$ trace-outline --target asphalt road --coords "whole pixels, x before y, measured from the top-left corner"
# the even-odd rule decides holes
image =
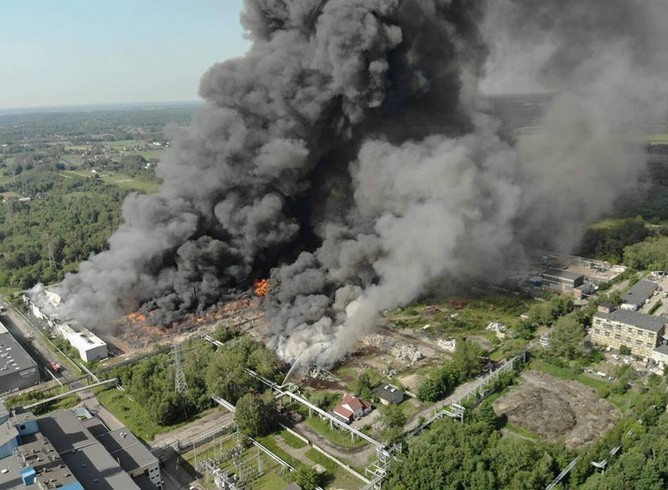
[[[0,298],[2,305],[6,307],[6,311],[0,316],[0,320],[6,326],[8,330],[33,358],[38,363],[43,380],[47,381],[56,378],[61,384],[68,384],[71,389],[83,388],[87,385],[80,379],[83,372],[73,372],[68,366],[63,364],[56,354],[52,350],[39,327],[31,321],[29,317],[10,304],[4,301],[4,298]],[[92,413],[96,414],[111,431],[123,427],[122,423],[100,404],[93,392],[85,389],[77,394],[81,400],[83,406]],[[52,361],[61,364],[62,368],[58,374],[52,375],[50,368]]]

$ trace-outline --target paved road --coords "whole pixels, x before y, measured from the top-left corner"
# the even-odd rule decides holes
[[[10,332],[21,345],[25,347],[40,367],[40,371],[44,374],[43,379],[52,379],[49,374],[51,362],[56,362],[62,365],[62,370],[56,376],[61,383],[70,383],[70,388],[75,389],[87,386],[81,381],[74,381],[80,378],[83,372],[72,372],[68,365],[63,365],[59,358],[51,349],[38,326],[33,323],[28,316],[24,314],[12,305],[3,301],[2,305],[6,305],[7,309],[0,319]],[[93,392],[89,390],[85,390],[78,393],[84,407],[92,413],[97,414],[111,431],[123,427],[122,423],[99,403]],[[0,296],[0,300],[5,299]]]

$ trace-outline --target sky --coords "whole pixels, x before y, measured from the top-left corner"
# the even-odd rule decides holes
[[[0,109],[49,106],[198,100],[197,91],[201,75],[213,64],[243,54],[249,47],[238,19],[243,0],[1,0],[0,5]]]

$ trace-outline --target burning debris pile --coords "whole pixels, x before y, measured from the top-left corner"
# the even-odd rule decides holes
[[[195,116],[190,128],[173,132],[174,144],[156,168],[164,183],[156,195],[131,195],[124,204],[122,225],[109,241],[110,249],[90,259],[63,282],[64,309],[90,325],[137,308],[158,325],[170,325],[192,313],[201,314],[247,292],[256,277],[270,277],[257,291],[272,325],[270,344],[288,361],[303,356],[303,364],[331,365],[374,325],[381,311],[414,301],[438,277],[492,281],[501,276],[507,264],[522,260],[525,244],[565,250],[576,244],[586,224],[610,208],[618,192],[631,183],[642,168],[641,151],[626,142],[640,141],[646,127],[666,116],[660,95],[666,79],[666,5],[664,0],[591,0],[584,9],[579,0],[546,0],[538,8],[528,0],[246,0],[242,21],[253,46],[245,56],[214,65],[201,79],[200,94],[208,102]],[[541,123],[543,130],[513,146],[503,134],[479,88],[505,85],[514,88],[531,84],[534,89],[557,92]],[[523,85],[516,80],[518,74],[532,74]]]

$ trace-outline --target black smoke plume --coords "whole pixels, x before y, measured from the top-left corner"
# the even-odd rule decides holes
[[[253,279],[270,276],[271,291],[264,306],[274,328],[271,343],[288,361],[301,357],[327,365],[345,353],[360,334],[373,326],[381,311],[413,301],[434,279],[445,277],[494,279],[522,258],[527,244],[567,250],[576,244],[586,223],[609,210],[616,195],[638,175],[642,161],[636,144],[648,126],[666,114],[657,97],[664,88],[667,7],[662,0],[551,0],[539,3],[523,0],[247,0],[241,19],[253,44],[248,54],[213,66],[201,79],[200,94],[207,102],[187,130],[174,132],[174,145],[157,167],[163,183],[157,195],[130,195],[123,207],[124,222],[109,241],[110,249],[86,261],[63,285],[66,312],[94,325],[139,305],[156,321],[167,324],[192,311],[201,311],[246,291]],[[524,77],[528,85],[556,93],[542,123],[543,131],[514,145],[502,135],[479,88]]]

